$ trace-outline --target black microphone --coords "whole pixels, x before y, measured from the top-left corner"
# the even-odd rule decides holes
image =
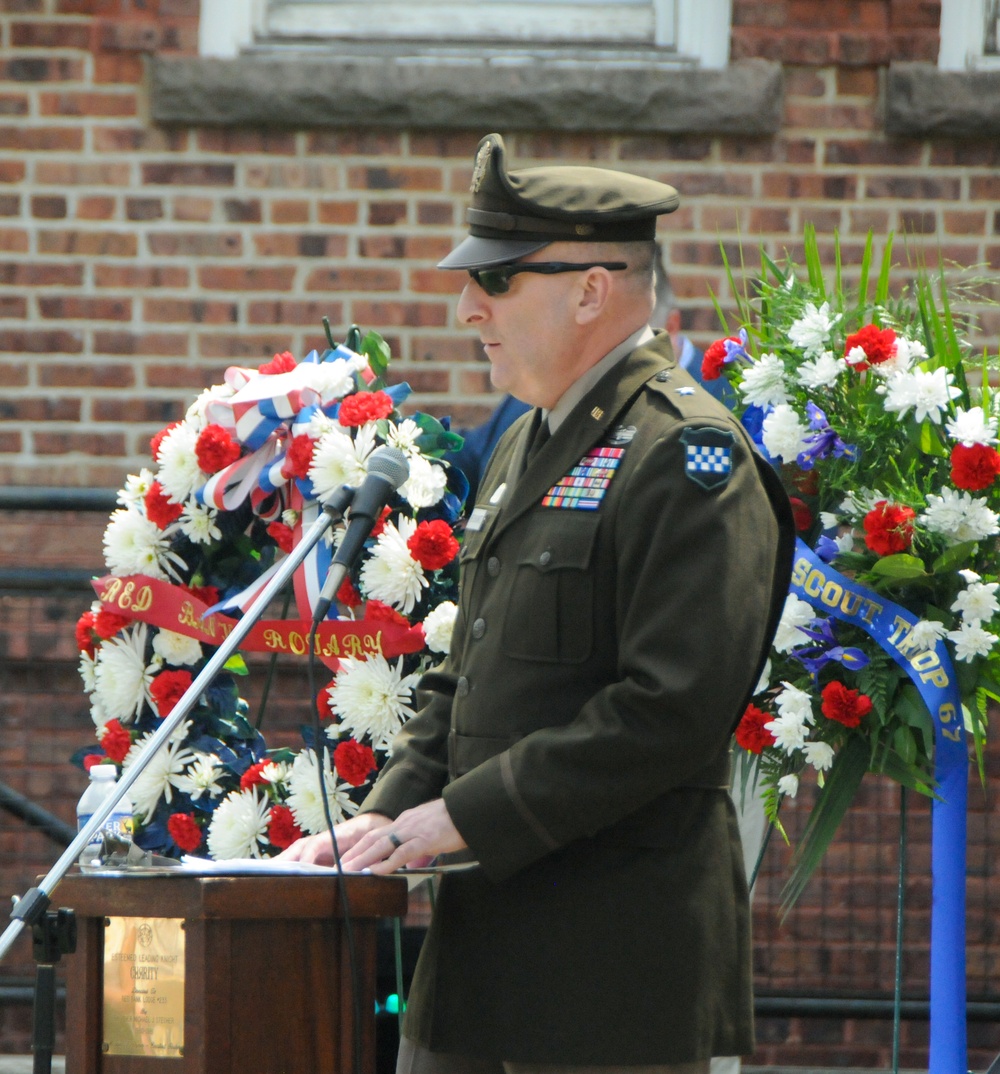
[[[375,451],[368,460],[367,476],[351,498],[348,527],[335,555],[314,610],[313,623],[319,623],[325,618],[345,576],[363,550],[364,544],[385,506],[393,494],[409,477],[409,466],[405,453],[396,448],[384,446]]]

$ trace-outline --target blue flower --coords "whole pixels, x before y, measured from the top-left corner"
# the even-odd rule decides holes
[[[838,458],[843,457],[852,458],[856,457],[856,446],[845,444],[831,427],[823,410],[810,401],[807,405],[807,412],[809,419],[809,427],[816,431],[810,436],[805,437],[804,442],[809,446],[797,456],[797,464],[804,470],[811,470],[818,459],[832,456]]]
[[[815,681],[823,667],[832,662],[840,663],[849,670],[858,671],[870,662],[869,658],[861,649],[841,646],[835,636],[831,620],[818,618],[812,621],[811,627],[801,626],[797,629],[817,643],[812,646],[803,646],[792,651],[791,655],[803,665]]]

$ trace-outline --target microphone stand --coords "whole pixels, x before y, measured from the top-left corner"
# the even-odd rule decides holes
[[[270,602],[281,590],[325,533],[343,512],[355,491],[348,486],[344,486],[324,503],[322,511],[279,567],[251,607],[238,622],[156,731],[142,757],[134,763],[119,781],[114,792],[95,811],[92,817],[41,881],[16,902],[10,915],[11,923],[0,937],[0,963],[7,954],[26,925],[39,926],[44,920],[53,891],[137,780],[155,754],[169,739],[263,613]]]

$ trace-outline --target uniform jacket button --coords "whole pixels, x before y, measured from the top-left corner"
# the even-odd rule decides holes
[[[470,690],[470,686],[468,678],[464,676],[460,676],[456,685],[456,695],[459,697],[464,697],[468,695]]]
[[[498,557],[493,556],[488,559],[487,564],[487,571],[490,577],[496,578],[499,574],[501,569],[501,564]]]
[[[476,639],[480,639],[486,634],[486,621],[482,618],[478,618],[473,623],[471,628],[473,637]]]
[[[547,565],[551,560],[552,556],[550,551],[545,551],[539,555],[539,563],[543,566]]]

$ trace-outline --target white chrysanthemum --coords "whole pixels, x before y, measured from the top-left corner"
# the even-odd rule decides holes
[[[443,601],[423,620],[423,627],[426,644],[431,651],[444,654],[449,651],[451,638],[458,609],[456,604],[451,601]]]
[[[388,749],[395,734],[406,719],[415,714],[410,704],[420,675],[416,673],[404,676],[402,656],[393,667],[381,654],[373,654],[366,659],[342,658],[340,669],[328,690],[331,711],[339,717],[339,724],[328,730],[336,738],[346,729],[359,740],[366,737],[371,739],[372,747],[377,750]]]
[[[322,435],[317,441],[307,477],[312,481],[316,497],[321,500],[344,486],[359,487],[367,475],[366,462],[374,447],[374,426],[370,422],[358,429],[355,440],[342,431],[334,429]]]
[[[942,486],[940,497],[931,493],[927,498],[928,507],[919,519],[930,532],[941,534],[953,543],[981,540],[1000,532],[997,514],[990,509],[984,500],[973,497],[968,493]]]
[[[803,363],[798,370],[797,377],[800,384],[807,389],[816,389],[832,387],[846,368],[844,362],[833,355],[828,349],[818,356]]]
[[[780,715],[763,725],[775,738],[775,746],[790,754],[802,748],[805,744],[806,732],[806,726],[804,722],[792,715]]]
[[[169,531],[162,531],[139,511],[131,509],[118,509],[113,512],[103,535],[103,544],[105,560],[111,573],[118,576],[142,574],[161,580],[168,580],[170,576],[176,577],[174,566],[184,567],[184,560],[170,550]]]
[[[281,512],[281,522],[293,530],[299,522],[301,517],[301,512],[294,509],[287,509]]]
[[[150,758],[132,786],[129,793],[135,814],[150,818],[155,811],[162,796],[168,803],[172,801],[174,787],[178,788],[185,769],[195,759],[196,754],[182,742],[190,730],[191,721],[185,721],[174,732],[163,746]],[[132,744],[123,762],[123,772],[128,772],[137,761],[148,753],[154,735],[149,732]]]
[[[336,432],[343,434],[344,430],[337,420],[318,410],[312,416],[307,423],[295,427],[295,435],[308,435],[317,440],[327,433]]]
[[[812,698],[810,694],[783,680],[782,684],[784,688],[776,699],[775,704],[781,716],[799,720],[804,724],[813,724],[815,720],[812,707]]]
[[[839,314],[831,318],[829,303],[825,301],[818,309],[813,303],[807,303],[802,317],[791,324],[788,331],[789,339],[808,356],[819,354],[825,349],[832,329],[840,319]]]
[[[981,581],[981,576],[976,572],[965,567],[957,572],[967,586],[980,581]]]
[[[821,511],[819,514],[820,523],[824,531],[828,531],[836,528],[839,526],[841,519],[838,513],[827,511]]]
[[[961,395],[960,389],[954,386],[954,376],[942,366],[932,371],[917,369],[896,374],[888,380],[884,406],[887,411],[897,413],[900,420],[913,408],[915,421],[920,422],[928,419],[935,423],[940,423],[943,411],[953,399]]]
[[[799,785],[799,777],[793,774],[789,774],[779,778],[776,786],[779,793],[794,799],[796,797]]]
[[[409,477],[399,488],[399,492],[415,510],[423,509],[437,504],[446,492],[447,476],[443,467],[434,464],[424,457],[417,455],[409,459]]]
[[[149,491],[155,479],[153,474],[149,469],[143,468],[138,475],[127,475],[123,489],[118,492],[117,503],[127,507],[133,507],[144,512],[144,498]]]
[[[268,843],[268,829],[270,806],[266,796],[259,796],[254,787],[244,791],[232,791],[215,810],[208,830],[207,845],[211,857],[216,860],[228,860],[264,857],[263,849]]]
[[[358,354],[349,359],[339,358],[318,363],[305,363],[297,368],[305,369],[304,375],[309,386],[319,393],[324,406],[351,393],[356,390],[354,375],[367,367],[367,360]]]
[[[169,430],[160,443],[157,459],[159,464],[158,479],[171,501],[178,504],[185,503],[208,478],[199,467],[196,452],[198,433],[191,425],[182,422]]]
[[[908,371],[916,364],[924,360],[928,357],[926,349],[922,342],[910,340],[897,335],[894,354],[888,359],[871,367],[874,372],[887,378],[897,373]]]
[[[819,773],[828,770],[832,765],[834,757],[834,750],[829,744],[821,741],[806,742],[803,747],[803,752],[807,762],[813,766]]]
[[[792,594],[787,594],[782,614],[776,631],[773,646],[779,653],[785,653],[796,647],[807,643],[810,639],[797,628],[809,625],[817,616],[811,605]]]
[[[849,519],[861,519],[880,501],[890,498],[878,490],[873,490],[865,488],[861,488],[847,494],[841,502],[838,509],[842,516]]]
[[[935,620],[921,619],[915,623],[901,647],[908,653],[917,653],[932,650],[940,639],[946,635],[947,631],[945,624]]]
[[[232,421],[232,410],[226,406],[220,407],[219,404],[225,404],[237,390],[225,382],[204,389],[186,411],[184,421],[199,433],[209,424],[222,424],[226,427],[232,427],[226,424]]]
[[[787,402],[788,394],[785,378],[785,367],[780,357],[773,353],[765,353],[759,359],[744,370],[739,389],[743,397],[748,404],[764,408],[775,406]]]
[[[998,588],[998,583],[988,583],[974,582],[963,591],[959,593],[951,607],[952,611],[960,613],[967,623],[991,619],[996,612],[1000,611],[1000,605],[995,595]]]
[[[780,458],[785,462],[793,462],[806,447],[805,438],[808,434],[808,428],[800,419],[792,407],[786,404],[780,404],[764,419],[762,430],[762,438],[764,446],[772,458]]]
[[[296,757],[288,777],[289,795],[286,802],[299,828],[311,835],[327,830],[327,824],[319,782],[319,772],[315,753],[311,750],[303,750]],[[334,824],[357,811],[357,806],[349,797],[350,786],[338,781],[331,767],[330,754],[324,750],[323,775],[331,818]]]
[[[197,639],[166,629],[160,629],[154,637],[153,642],[153,650],[165,663],[175,666],[195,665],[201,658],[203,654],[201,644]]]
[[[216,524],[218,513],[217,509],[201,504],[196,499],[191,499],[186,504],[183,512],[178,521],[181,530],[194,544],[209,544],[222,539],[222,532]]]
[[[422,434],[420,426],[411,418],[407,418],[398,424],[389,422],[386,438],[386,443],[391,446],[403,451],[409,459],[418,454],[417,441]]]
[[[97,654],[94,671],[95,692],[107,719],[118,719],[123,723],[130,723],[140,711],[143,703],[150,699],[149,689],[156,666],[145,664],[145,651],[147,636],[147,624],[136,624],[102,644]]]
[[[91,700],[90,715],[98,734],[100,738],[100,733],[110,718],[104,710],[99,697],[95,694],[91,694]]]
[[[79,674],[82,680],[84,692],[90,694],[96,689],[96,656],[92,656],[86,652],[81,652],[78,667]]]
[[[954,643],[957,659],[966,662],[971,662],[978,656],[987,656],[998,640],[997,636],[987,631],[977,622],[965,622],[958,630],[948,631],[947,638]]]
[[[975,406],[967,410],[958,407],[954,417],[946,423],[946,431],[950,437],[968,447],[976,444],[989,445],[997,443],[997,420],[992,417],[987,419],[981,406]]]
[[[421,597],[421,590],[429,585],[422,566],[413,557],[406,544],[418,525],[415,520],[400,516],[396,525],[390,522],[386,523],[369,557],[362,566],[360,577],[362,587],[368,597],[384,602],[408,615]]]
[[[261,778],[268,783],[277,786],[282,785],[287,781],[290,770],[289,765],[280,762],[270,761],[260,771]]]
[[[849,349],[845,356],[845,361],[852,366],[858,366],[867,362],[868,358],[867,353],[863,347],[857,345]]]
[[[213,754],[198,754],[196,758],[174,782],[179,790],[189,795],[195,801],[204,796],[216,799],[224,789],[218,780],[224,776],[225,771],[219,758]]]

